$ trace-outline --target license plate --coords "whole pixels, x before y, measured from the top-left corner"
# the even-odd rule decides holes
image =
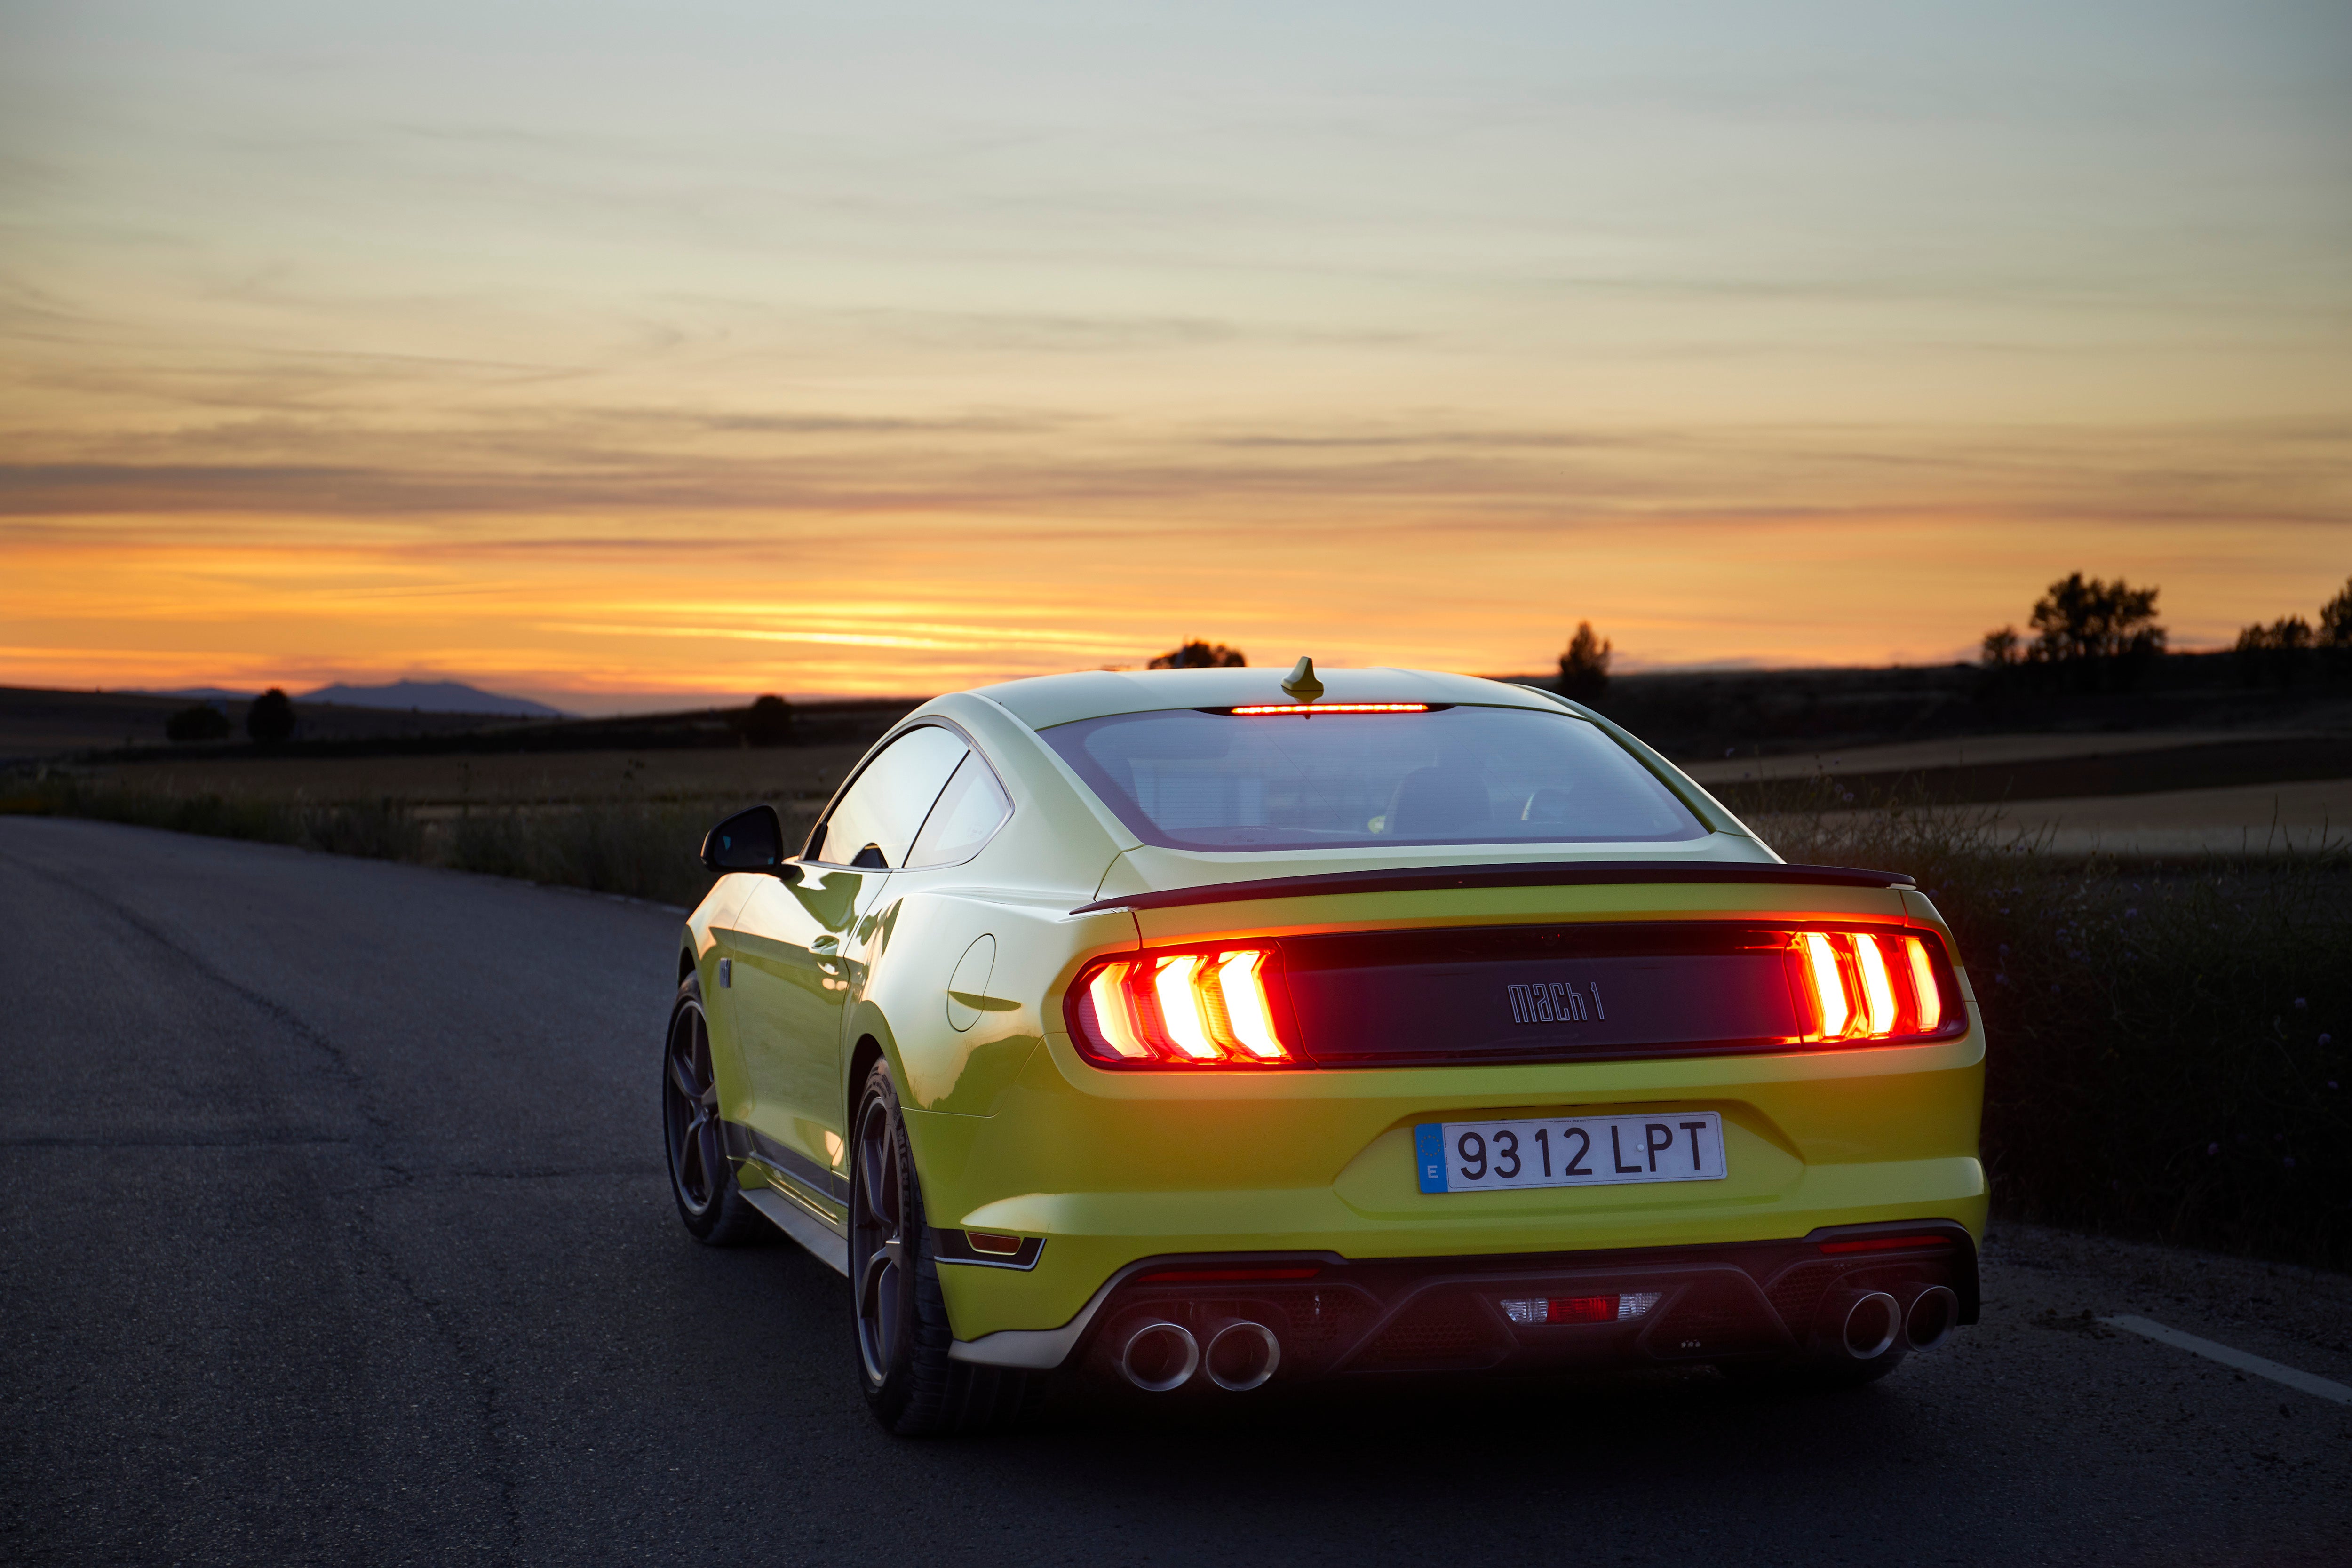
[[[1418,1124],[1414,1130],[1418,1184],[1424,1194],[1505,1189],[1717,1180],[1727,1176],[1720,1118],[1716,1112],[1675,1112],[1645,1115]]]

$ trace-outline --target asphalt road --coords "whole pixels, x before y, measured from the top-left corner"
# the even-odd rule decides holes
[[[674,1218],[657,1149],[656,1078],[677,915],[643,905],[470,876],[84,823],[2,818],[0,837],[0,1558],[13,1563],[792,1562],[1240,1563],[2343,1563],[2352,1552],[2352,1410],[2096,1323],[2133,1312],[2340,1381],[2352,1381],[2352,1281],[2039,1232],[2005,1231],[1987,1252],[1987,1322],[1869,1390],[1761,1397],[1700,1371],[1445,1390],[1354,1390],[1287,1403],[1066,1401],[1039,1431],[987,1442],[902,1443],[872,1426],[854,1384],[844,1281],[786,1244],[721,1253],[693,1245]]]

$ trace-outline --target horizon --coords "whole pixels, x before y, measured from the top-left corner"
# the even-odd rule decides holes
[[[890,696],[1147,658],[1196,634],[1276,660],[1544,670],[1582,619],[1615,643],[1622,670],[1930,666],[1962,660],[2068,571],[2158,584],[2177,648],[2224,647],[2242,625],[2315,612],[2352,568],[2352,15],[2294,5],[1796,5],[1356,7],[993,5],[420,5],[400,10],[96,0],[20,9],[0,77],[10,245],[0,265],[0,681],[79,689],[458,679],[563,709],[763,691]]]
[[[794,705],[901,700],[919,703],[953,688],[932,690],[910,689],[897,691],[752,690],[661,693],[616,691],[587,694],[584,704],[562,710],[556,718],[583,719],[642,716],[746,706],[759,698],[773,694]],[[362,689],[383,689],[404,685],[454,685],[482,697],[539,700],[518,692],[496,689],[461,677],[443,674],[426,678],[412,675],[376,679],[331,682],[299,690],[285,682],[265,681],[247,689],[199,681],[178,687],[63,687],[16,689],[68,691],[89,690],[92,694],[247,700],[274,686],[297,702],[318,701],[318,693],[341,685]],[[1980,668],[1979,660],[1969,658],[1940,661],[1864,664],[1766,664],[1746,658],[1674,666],[1610,667],[1611,680],[1716,675],[1797,675],[1938,668]],[[1507,671],[1454,670],[1445,672],[1505,682],[1547,679],[1557,672],[1549,668]],[[1099,669],[1118,673],[1144,673],[1142,665],[1083,666],[1005,679],[1026,679]],[[2229,653],[2228,647],[2168,647],[2166,656],[2212,657]],[[1252,662],[1253,668],[1286,669],[1293,658]],[[1337,664],[1317,657],[1318,668],[1367,668]],[[1389,668],[1430,668],[1391,664]]]

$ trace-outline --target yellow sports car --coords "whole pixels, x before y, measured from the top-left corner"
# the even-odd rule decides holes
[[[1216,1398],[1291,1380],[1618,1363],[1709,1363],[1731,1374],[1863,1381],[1974,1320],[1987,1189],[1978,1147],[1984,1048],[1978,1012],[1945,922],[1903,875],[1784,863],[1698,785],[1607,718],[1539,689],[1390,668],[1316,671],[1297,667],[1056,675],[942,696],[903,720],[847,779],[795,856],[765,805],[719,824],[702,852],[718,882],[687,921],[663,1068],[668,1167],[686,1228],[714,1246],[779,1227],[849,1279],[860,1375],[877,1416],[899,1434],[974,1429],[1020,1412],[1058,1371]]]

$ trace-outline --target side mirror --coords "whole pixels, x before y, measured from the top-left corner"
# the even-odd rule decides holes
[[[784,862],[781,817],[772,806],[761,804],[724,819],[706,835],[699,856],[705,868],[714,873],[762,872],[780,876],[790,883],[800,880],[800,867]]]

